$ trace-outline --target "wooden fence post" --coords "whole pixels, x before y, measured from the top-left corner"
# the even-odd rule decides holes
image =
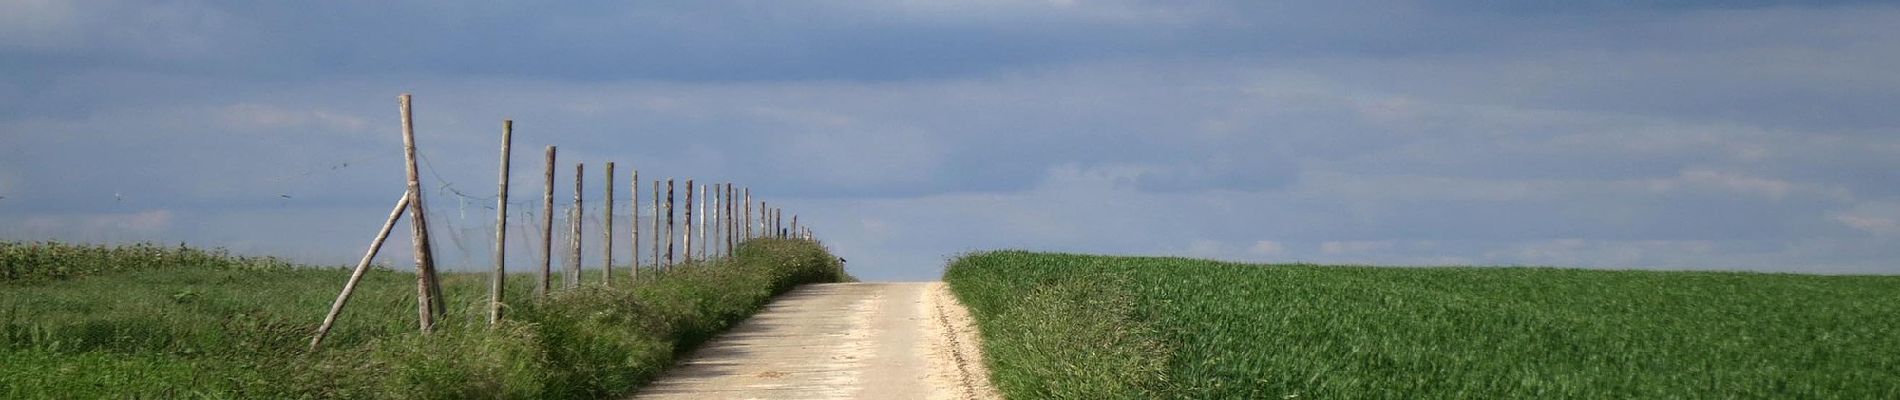
[[[426,212],[420,185],[416,157],[416,147],[412,114],[412,95],[405,93],[399,97],[403,141],[407,180],[407,195],[410,199],[409,206],[411,216],[413,252],[416,262],[418,285],[418,306],[420,330],[425,334],[432,332],[439,300],[432,255],[427,227]]]
[[[630,236],[627,240],[627,246],[633,246],[633,262],[629,266],[629,279],[634,282],[640,281],[640,169],[635,169],[632,180],[627,189],[633,196],[633,203],[628,204],[626,209],[633,210],[631,218],[627,218],[627,222],[633,231],[629,231]]]
[[[542,257],[535,293],[536,298],[545,297],[551,288],[551,271],[553,220],[553,202],[556,155],[557,151],[556,146],[548,145],[545,151],[545,181],[542,212],[543,216],[541,249]]]
[[[581,274],[584,269],[583,264],[584,204],[583,193],[584,163],[577,163],[575,170],[575,180],[570,241],[571,245],[571,262],[564,281],[564,288],[569,289],[577,288],[580,283]]]
[[[534,284],[534,298],[547,298],[547,291],[552,285],[553,280],[549,275],[555,263],[555,146],[551,143],[547,148],[547,172],[545,176],[548,185],[542,187],[542,275]]]
[[[744,189],[744,225],[745,223],[744,239],[748,240],[753,238],[753,230],[752,201],[749,187]]]
[[[656,272],[660,270],[662,259],[660,249],[660,245],[662,238],[668,235],[661,231],[661,207],[660,184],[660,180],[653,180],[652,191],[653,196],[652,203],[654,214],[652,224],[652,242],[651,246],[653,261],[653,270]]]
[[[731,195],[731,182],[726,182],[726,256],[730,257],[733,252],[733,248],[739,247],[739,235],[735,235],[739,229],[737,214],[733,214],[733,212],[739,212],[739,207],[733,204],[733,195]]]
[[[611,286],[614,235],[613,224],[614,215],[613,210],[615,203],[613,198],[614,190],[615,162],[606,162],[606,168],[604,172],[606,176],[604,206],[603,239],[603,269],[602,280],[603,286]]]
[[[720,234],[718,240],[724,242],[720,248],[721,254],[727,256],[731,256],[730,235],[732,228],[730,222],[732,215],[732,203],[729,189],[730,183],[722,183],[717,186],[718,190],[719,206],[721,218],[715,222],[720,228]]]
[[[685,204],[683,230],[684,236],[682,240],[683,246],[683,263],[691,263],[694,257],[693,246],[694,224],[695,184],[694,180],[689,178],[686,182]]]
[[[721,214],[723,218],[718,221],[721,231],[720,239],[725,242],[721,253],[729,257],[732,253],[731,236],[734,226],[731,222],[734,215],[734,209],[730,187],[731,183],[722,183],[719,190],[721,202]]]
[[[354,270],[313,337],[308,349],[313,352],[319,349],[324,338],[332,327],[377,253],[409,204],[410,197],[405,190],[376,236],[372,241],[366,253]]]
[[[707,190],[709,185],[702,185],[699,189],[699,200],[697,204],[698,210],[697,228],[698,236],[698,259],[704,261],[708,259],[708,248],[709,243],[707,240],[709,228],[707,221],[707,203],[709,199],[707,195]]]
[[[666,234],[665,232],[666,244],[665,248],[666,256],[666,270],[670,272],[675,262],[675,210],[675,181],[671,178],[667,178],[666,205]]]
[[[508,206],[510,157],[512,137],[512,120],[504,120],[499,168],[495,246],[494,250],[495,266],[491,282],[489,323],[492,327],[503,318],[504,290],[506,268],[506,255],[505,236],[507,225],[506,221]]]

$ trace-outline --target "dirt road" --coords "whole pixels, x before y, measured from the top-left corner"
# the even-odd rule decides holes
[[[638,392],[634,399],[1000,399],[983,370],[975,332],[966,313],[941,283],[858,283],[807,285],[782,296],[756,315],[708,343],[655,382]]]

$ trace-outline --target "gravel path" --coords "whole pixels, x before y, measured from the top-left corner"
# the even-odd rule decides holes
[[[1000,399],[983,367],[976,333],[966,312],[941,283],[857,283],[806,285],[780,297],[759,313],[701,347],[698,351],[635,395],[635,399]]]

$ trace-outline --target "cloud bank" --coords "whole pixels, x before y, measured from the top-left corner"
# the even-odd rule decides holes
[[[71,3],[23,1],[0,8],[0,239],[184,242],[333,263],[351,262],[401,189],[394,94],[414,92],[431,202],[451,261],[475,270],[486,264],[495,142],[501,118],[516,120],[516,209],[538,209],[539,146],[557,143],[564,163],[614,161],[648,179],[673,177],[748,183],[764,198],[797,211],[867,279],[930,279],[958,252],[1004,248],[1330,263],[1536,265],[1841,273],[1900,273],[1900,91],[1900,8],[1881,2],[1566,2],[1560,5],[1478,1],[1316,3],[1069,1],[620,4],[588,1],[561,5],[349,2],[319,5],[200,1]],[[525,221],[509,239],[524,244],[536,230]]]

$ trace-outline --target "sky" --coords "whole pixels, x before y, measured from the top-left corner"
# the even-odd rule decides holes
[[[959,253],[999,249],[1177,256],[1254,262],[1413,265],[1510,265],[1853,274],[1900,274],[1900,73],[1900,6],[1890,2],[1662,1],[968,1],[422,2],[90,1],[0,0],[0,240],[185,243],[326,265],[353,264],[404,189],[396,95],[414,93],[417,137],[438,255],[453,269],[489,269],[500,121],[515,120],[509,269],[528,272],[537,251],[543,145],[560,146],[556,206],[568,205],[572,163],[587,162],[586,202],[601,205],[600,163],[616,161],[622,203],[631,168],[642,178],[734,182],[797,215],[865,280],[929,280]],[[409,266],[406,235],[397,235],[378,261],[399,269]],[[590,262],[598,264],[600,210],[594,209],[586,236]]]

